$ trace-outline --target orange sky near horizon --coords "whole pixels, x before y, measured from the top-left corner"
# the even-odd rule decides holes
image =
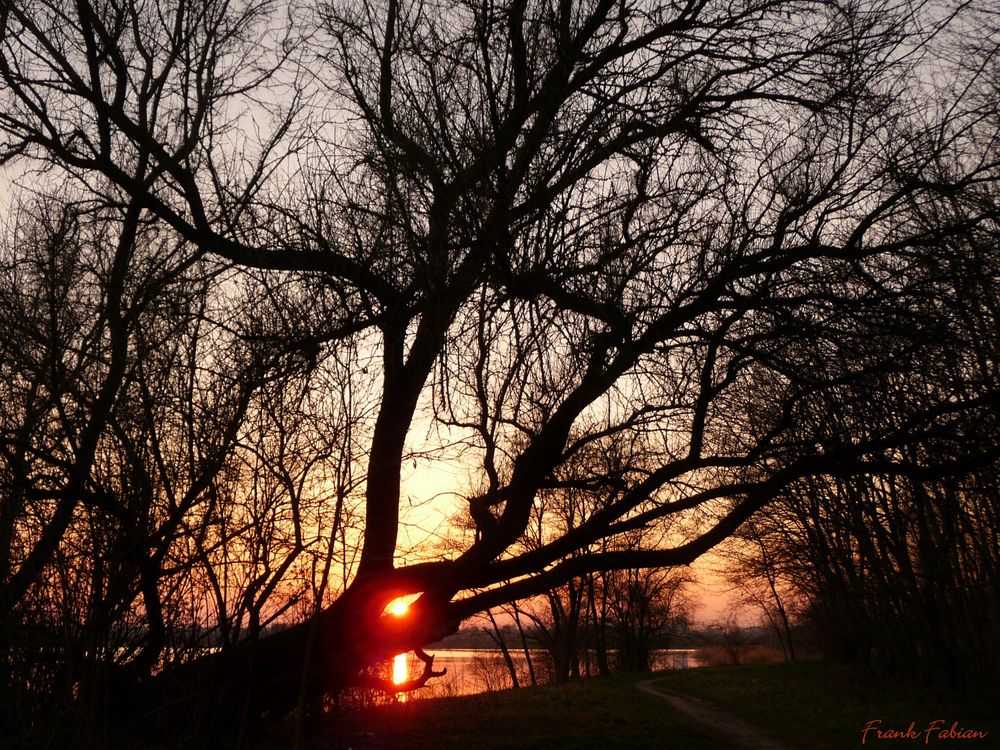
[[[400,547],[406,560],[405,549],[412,549],[419,552],[433,545],[434,540],[445,538],[454,533],[449,520],[461,509],[459,505],[460,490],[469,484],[470,469],[458,461],[418,459],[405,463],[401,486],[401,519]],[[693,605],[691,615],[695,625],[707,625],[720,621],[733,603],[733,598],[714,569],[720,565],[718,558],[710,551],[695,561],[690,567],[696,582],[689,587]],[[742,613],[739,619],[745,625],[755,618],[754,613]]]

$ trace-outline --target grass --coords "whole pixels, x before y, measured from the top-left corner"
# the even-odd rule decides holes
[[[515,750],[726,750],[726,745],[655,696],[640,692],[634,684],[650,675],[620,675],[561,686],[546,686],[478,695],[412,701],[345,715],[338,720],[312,729],[304,740],[302,750]],[[975,749],[1000,747],[1000,717],[995,696],[958,696],[944,689],[877,681],[836,664],[818,661],[680,670],[660,675],[657,687],[703,698],[753,723],[794,750],[841,750],[860,747],[865,723],[880,718],[881,728],[906,730],[912,721],[919,734],[934,720],[988,732],[986,739],[968,740],[926,739],[882,741],[870,734],[864,748],[891,750],[921,747]],[[263,736],[248,737],[247,747],[262,750],[290,750],[293,736],[287,725],[273,728]]]
[[[306,743],[308,750],[530,750],[722,750],[727,747],[658,698],[636,690],[634,683],[643,676],[622,675],[563,686],[550,686],[471,696],[414,701],[364,712],[355,723],[330,726]],[[1000,723],[994,695],[959,696],[939,688],[875,681],[845,667],[818,661],[680,670],[662,675],[656,686],[706,699],[753,723],[789,747],[802,750],[837,750],[860,747],[865,723],[880,718],[882,729],[907,729],[912,721],[920,737],[916,740],[879,741],[871,732],[865,745],[888,750],[911,747],[967,748],[971,750],[1000,747]],[[985,739],[969,740],[925,739],[923,732],[936,718],[963,728],[989,732]]]
[[[310,741],[309,748],[368,750],[564,750],[719,750],[720,746],[655,696],[640,692],[633,686],[640,676],[622,675],[563,686],[548,686],[472,696],[413,701],[367,712],[360,726],[332,728]]]
[[[308,731],[300,750],[538,750],[725,750],[726,746],[656,696],[638,691],[634,684],[651,676],[634,674],[595,679],[563,686],[546,686],[478,695],[413,701],[341,716],[339,722],[328,722]],[[892,750],[930,746],[973,750],[1000,747],[1000,703],[995,695],[960,696],[939,688],[874,681],[841,666],[823,661],[680,670],[659,675],[657,687],[703,698],[753,723],[791,748],[802,750],[841,750],[859,747],[866,722],[881,718],[883,729],[907,729],[912,721],[920,734],[935,720],[989,733],[983,740],[918,739],[881,742],[871,733],[865,746]],[[289,750],[293,745],[294,730],[288,720],[261,733],[251,732],[242,746],[248,750]],[[159,743],[138,738],[114,747],[171,750],[220,750],[216,743]]]
[[[949,729],[956,720],[959,726],[988,732],[988,737],[978,740],[942,740],[932,735],[928,744],[923,734],[915,741],[878,741],[873,733],[869,733],[867,745],[892,749],[919,745],[926,746],[975,748],[1000,747],[1000,713],[997,709],[996,696],[976,695],[959,696],[940,687],[908,685],[871,679],[840,665],[817,660],[791,663],[709,668],[672,672],[656,682],[658,687],[706,699],[752,722],[792,747],[807,750],[838,750],[859,746],[867,721],[882,720],[881,729],[908,729],[912,721],[916,732],[923,733],[932,721],[942,718]]]

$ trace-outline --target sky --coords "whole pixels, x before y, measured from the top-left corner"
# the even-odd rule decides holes
[[[454,536],[454,530],[450,528],[450,518],[462,509],[460,504],[461,490],[467,483],[468,470],[457,461],[438,460],[430,461],[418,459],[405,464],[401,485],[402,523],[399,548],[403,550],[443,537]],[[721,562],[711,551],[694,562],[691,568],[696,580],[689,590],[693,604],[692,619],[696,625],[709,625],[721,620],[734,600],[715,571]],[[755,624],[755,613],[743,612],[739,619],[745,625]]]

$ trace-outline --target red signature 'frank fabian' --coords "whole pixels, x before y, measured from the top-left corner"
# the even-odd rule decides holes
[[[879,718],[867,722],[862,734],[862,745],[869,739],[887,740],[892,739],[924,740],[924,744],[929,744],[933,740],[967,740],[984,739],[988,733],[984,731],[959,727],[957,722],[953,722],[951,727],[945,727],[945,720],[939,719],[930,722],[924,730],[920,731],[916,730],[916,722],[911,722],[907,729],[881,729],[882,722]]]

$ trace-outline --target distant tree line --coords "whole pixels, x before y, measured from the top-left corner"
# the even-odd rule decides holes
[[[548,653],[552,678],[556,682],[597,674],[606,675],[613,671],[647,671],[652,667],[653,647],[667,648],[676,632],[684,627],[690,608],[687,587],[692,578],[685,568],[626,568],[618,570],[598,571],[575,577],[535,598],[500,607],[516,623],[523,648],[527,646],[528,636]],[[639,455],[626,459],[620,445],[600,451],[588,450],[569,463],[558,487],[539,494],[528,529],[519,544],[529,551],[571,531],[584,518],[598,510],[607,500],[607,487],[589,484],[586,477],[594,472],[613,474],[628,460],[642,461]],[[654,530],[638,529],[618,539],[613,546],[605,543],[600,550],[627,553],[653,544],[652,535],[663,537],[668,527],[662,526]]]
[[[488,627],[483,626],[493,646],[501,650],[512,685],[518,688],[526,676],[531,685],[541,681],[563,683],[576,679],[620,672],[646,672],[654,667],[655,650],[671,648],[688,631],[690,604],[685,587],[690,580],[684,572],[670,569],[633,569],[592,574],[572,581],[533,600],[501,606],[496,617],[492,611],[487,613]],[[538,650],[545,655],[540,660]]]

